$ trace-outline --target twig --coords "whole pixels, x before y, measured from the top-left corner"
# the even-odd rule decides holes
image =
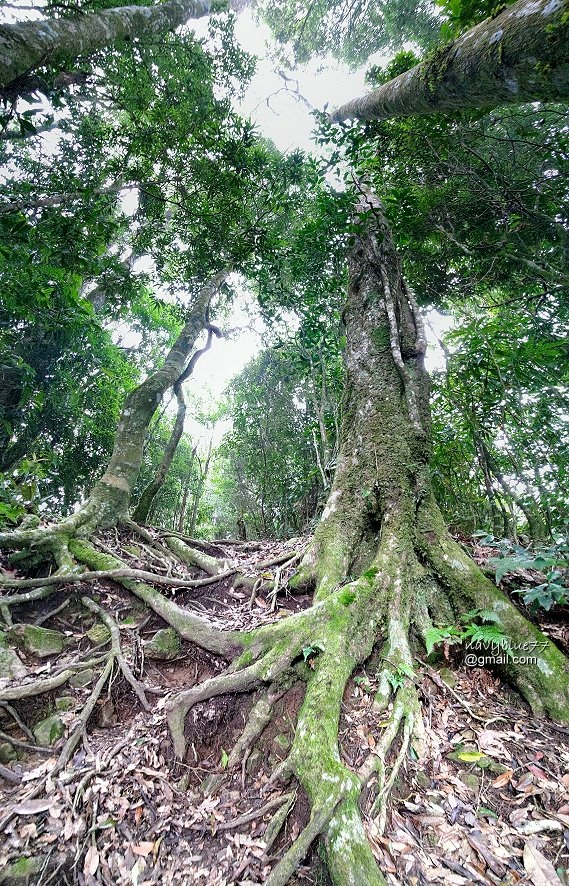
[[[0,702],[0,706],[4,708],[11,716],[20,729],[23,731],[32,742],[34,739],[33,733],[31,731],[22,720],[15,709],[10,705],[6,702]]]
[[[271,810],[276,807],[283,805],[295,797],[294,792],[283,796],[277,796],[260,807],[242,815],[231,821],[224,822],[218,825],[217,830],[227,830],[237,828],[264,815]]]
[[[65,599],[58,607],[43,615],[37,618],[35,623],[38,627],[56,615],[69,605],[69,599]]]
[[[52,754],[52,749],[41,746],[33,745],[26,743],[19,739],[15,738],[0,730],[0,738],[16,747],[20,748],[29,752],[33,752],[50,755]]]

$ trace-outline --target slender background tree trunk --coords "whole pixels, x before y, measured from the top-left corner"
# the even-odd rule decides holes
[[[111,525],[128,516],[129,503],[142,461],[144,443],[151,420],[166,391],[175,384],[183,373],[190,353],[200,332],[207,324],[207,310],[213,294],[225,279],[228,272],[223,270],[202,288],[196,297],[185,325],[161,367],[130,393],[125,402],[117,430],[112,454],[105,473],[94,488],[88,500],[76,517],[77,522],[85,524],[87,528],[98,525]]]
[[[164,483],[171,465],[184,430],[184,424],[186,413],[186,404],[183,391],[183,384],[191,375],[199,358],[210,349],[214,333],[219,337],[219,330],[215,327],[210,326],[205,346],[194,353],[186,369],[174,385],[174,391],[178,405],[175,423],[169,440],[165,448],[162,459],[154,477],[142,492],[132,518],[137,522],[142,523],[146,522],[155,497]]]

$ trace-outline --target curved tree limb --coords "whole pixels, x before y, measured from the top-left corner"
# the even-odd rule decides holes
[[[364,96],[352,100],[333,111],[331,121],[385,119],[475,108],[489,108],[508,103],[566,100],[569,95],[569,33],[566,4],[561,0],[520,0],[493,17],[487,19],[447,45],[442,46],[420,64]]]

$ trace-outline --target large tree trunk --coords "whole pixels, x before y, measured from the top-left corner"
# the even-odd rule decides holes
[[[334,112],[331,119],[336,122],[352,118],[361,120],[384,119],[474,108],[489,108],[508,103],[566,100],[569,95],[569,23],[566,3],[561,0],[520,0],[497,15],[476,26],[457,39],[437,50],[420,64],[366,95],[349,101]]]
[[[210,14],[211,0],[167,0],[167,2],[144,6],[122,6],[93,13],[56,19],[42,19],[0,25],[0,90],[10,86],[18,77],[28,74],[39,66],[87,56],[121,39],[142,38],[171,31],[191,19]]]
[[[363,193],[359,203],[360,226],[350,258],[350,284],[346,309],[346,376],[338,467],[326,509],[295,581],[315,587],[313,606],[252,630],[222,631],[139,580],[146,573],[115,577],[177,630],[181,636],[233,661],[226,670],[169,698],[165,705],[177,759],[182,759],[186,751],[185,718],[192,706],[215,696],[267,687],[226,763],[229,769],[241,767],[245,752],[271,718],[272,705],[295,679],[307,686],[291,750],[274,776],[296,776],[311,802],[311,820],[267,878],[265,886],[285,886],[313,842],[320,835],[333,886],[385,886],[385,878],[376,865],[361,815],[362,805],[377,837],[385,829],[388,793],[411,746],[422,758],[422,718],[415,671],[415,655],[433,624],[455,624],[467,610],[490,610],[515,651],[526,650],[521,667],[502,654],[495,663],[536,712],[569,724],[569,664],[560,651],[484,575],[449,534],[431,489],[429,473],[430,435],[428,377],[424,368],[425,337],[415,297],[404,281],[392,238],[378,199]],[[381,738],[357,772],[345,765],[340,754],[338,727],[344,693],[353,671],[368,660],[368,672],[376,682],[375,711],[385,722]],[[131,402],[113,463],[103,479],[99,495],[109,516],[121,511],[129,497],[121,488],[131,486],[131,463],[143,448],[138,441],[131,456],[124,440],[140,440],[140,421],[129,424],[132,415],[150,417],[156,406],[144,399]],[[68,546],[72,555],[95,570],[119,570],[125,565],[76,536]],[[20,547],[41,537],[23,533],[0,534],[0,547]],[[54,576],[23,585],[59,581]],[[311,667],[302,664],[309,650]],[[68,570],[64,581],[78,579]]]
[[[365,193],[359,202],[360,232],[350,258],[350,286],[345,315],[347,347],[343,418],[337,471],[326,508],[293,585],[315,587],[313,607],[233,639],[242,652],[226,672],[173,698],[166,706],[177,757],[185,753],[184,720],[191,706],[211,696],[233,691],[246,691],[263,682],[271,694],[308,649],[316,651],[312,669],[296,670],[307,686],[290,754],[278,774],[294,774],[305,789],[312,807],[310,822],[267,879],[266,886],[284,886],[312,842],[320,834],[333,885],[384,886],[385,880],[374,859],[360,813],[361,793],[374,778],[378,797],[366,813],[380,834],[386,823],[388,793],[410,745],[422,756],[422,717],[415,676],[415,649],[422,646],[432,625],[457,624],[461,615],[470,610],[490,610],[513,647],[535,650],[521,668],[510,662],[500,670],[538,713],[569,723],[569,664],[560,651],[490,582],[449,534],[432,492],[429,473],[430,442],[429,381],[424,366],[425,338],[415,297],[403,279],[392,237],[378,199]],[[377,672],[376,712],[383,719],[388,705],[392,706],[382,738],[357,773],[345,767],[339,754],[338,729],[342,700],[350,675],[375,653],[368,673]],[[401,733],[400,749],[393,758],[389,752]],[[237,753],[230,758],[229,767],[240,765]]]

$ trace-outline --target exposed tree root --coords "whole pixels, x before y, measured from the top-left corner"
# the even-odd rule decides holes
[[[96,603],[88,597],[82,597],[82,604],[91,611],[99,616],[110,632],[111,646],[111,653],[114,657],[121,672],[133,690],[145,711],[151,710],[146,697],[144,688],[140,682],[136,679],[122,652],[121,645],[119,628],[115,620],[103,609]]]
[[[323,831],[328,824],[334,812],[335,806],[324,810],[312,815],[309,823],[282,858],[266,880],[266,886],[286,886],[290,879],[304,859],[314,841]]]
[[[71,758],[78,744],[85,732],[87,724],[93,712],[105,685],[112,675],[115,662],[115,657],[111,653],[87,701],[83,707],[79,716],[75,722],[72,730],[66,741],[57,761],[55,772],[60,772],[67,764]]]
[[[62,671],[58,674],[44,679],[31,681],[27,683],[7,686],[0,690],[0,701],[16,701],[24,698],[28,698],[48,692],[61,686],[73,675],[74,671],[69,668]]]

